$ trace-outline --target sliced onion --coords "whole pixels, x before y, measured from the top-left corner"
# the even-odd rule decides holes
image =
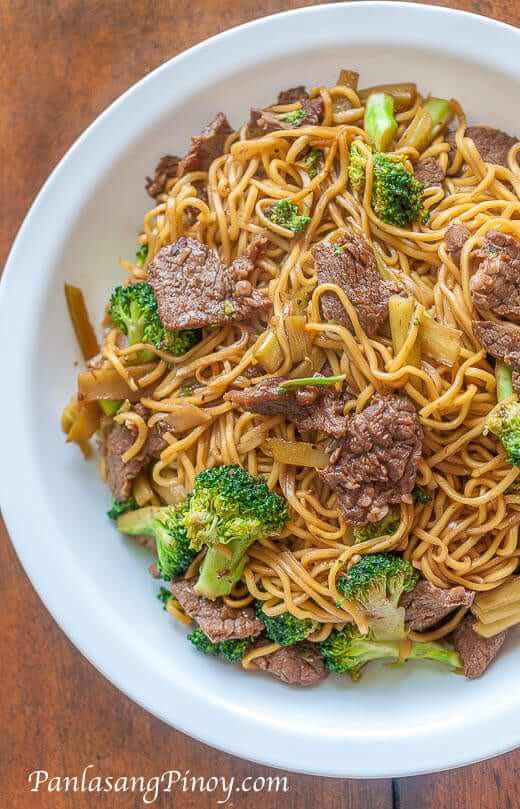
[[[211,416],[207,414],[204,410],[191,403],[184,403],[175,406],[173,410],[169,412],[165,419],[171,426],[173,432],[182,432],[204,424],[211,420]]]

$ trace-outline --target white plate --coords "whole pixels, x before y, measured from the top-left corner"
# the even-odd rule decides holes
[[[457,766],[510,749],[520,743],[520,649],[512,640],[485,677],[474,683],[421,664],[371,670],[359,685],[332,677],[319,688],[295,690],[200,655],[185,641],[184,630],[160,610],[144,553],[120,538],[104,514],[110,498],[97,476],[95,463],[84,464],[75,448],[65,445],[59,427],[59,413],[73,390],[78,354],[66,313],[62,287],[65,279],[82,286],[97,319],[111,287],[121,277],[116,260],[133,255],[141,218],[150,203],[143,190],[143,180],[161,154],[185,150],[189,139],[221,108],[236,125],[247,117],[249,106],[270,103],[279,89],[297,84],[332,84],[341,66],[359,69],[364,84],[395,80],[415,80],[423,90],[461,99],[470,120],[520,132],[518,117],[520,35],[517,30],[480,17],[442,9],[398,3],[360,3],[309,8],[267,18],[219,35],[179,56],[153,72],[114,103],[75,144],[44,186],[17,237],[0,291],[0,344],[3,348],[0,491],[7,524],[21,560],[39,594],[64,631],[93,664],[131,698],[182,731],[232,753],[270,765],[322,775],[357,777],[399,776]]]

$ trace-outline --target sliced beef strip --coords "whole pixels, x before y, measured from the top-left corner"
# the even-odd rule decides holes
[[[423,433],[417,413],[411,400],[405,396],[389,395],[375,398],[369,406],[348,421],[346,435],[332,443],[329,465],[319,474],[337,494],[339,508],[345,520],[354,527],[381,520],[388,512],[390,504],[409,502],[415,482],[418,462],[421,456]]]
[[[156,166],[153,178],[146,176],[145,188],[149,195],[154,199],[161,194],[165,192],[168,179],[177,177],[178,168],[181,158],[174,155],[164,155],[160,160]]]
[[[299,126],[305,126],[318,125],[322,120],[324,112],[324,105],[321,96],[311,99],[302,99],[301,104],[302,108],[305,113],[305,117]]]
[[[309,686],[314,685],[326,678],[328,674],[322,659],[315,644],[305,641],[287,647],[283,647],[273,653],[255,658],[254,662],[258,668],[270,674],[288,685]]]
[[[110,425],[102,431],[102,443],[101,450],[106,459],[107,481],[116,500],[127,500],[131,494],[133,481],[153,458],[158,458],[167,444],[163,436],[171,427],[167,422],[158,422],[149,431],[145,444],[138,454],[127,463],[123,463],[121,456],[131,447],[135,440],[136,435],[135,431],[125,426],[112,421]],[[146,419],[146,410],[139,404],[133,409]]]
[[[262,622],[257,618],[253,607],[246,607],[239,609],[230,608],[219,598],[214,601],[198,596],[194,590],[194,580],[178,579],[171,583],[171,590],[183,609],[201,628],[211,641],[215,643],[226,640],[258,636],[264,629]]]
[[[149,281],[156,295],[161,320],[168,329],[190,329],[246,319],[256,312],[266,312],[272,304],[263,293],[256,290],[246,278],[253,269],[259,253],[268,241],[260,236],[260,241],[253,241],[245,255],[237,259],[228,267],[222,263],[216,251],[196,239],[183,236],[172,244],[162,248],[148,266]]]
[[[477,269],[470,282],[470,287],[476,308],[485,312],[491,312],[497,317],[516,322],[520,322],[520,242],[510,235],[492,230],[487,233],[481,249],[473,253],[473,258],[478,262]]]
[[[373,250],[367,240],[362,235],[353,235],[334,245],[328,242],[318,243],[312,251],[319,284],[335,284],[343,290],[355,308],[362,328],[370,336],[376,335],[388,316],[388,303],[390,296],[401,291],[395,285],[382,279],[378,271]],[[323,318],[327,321],[334,321],[342,325],[350,326],[347,315],[337,295],[332,292],[326,292],[321,298],[321,309]]]
[[[513,388],[515,392],[520,394],[520,371],[515,369],[513,369],[512,376],[512,380]]]
[[[507,166],[507,158],[510,148],[517,142],[516,138],[502,131],[486,126],[468,126],[465,131],[465,136],[472,139],[483,160],[489,163]],[[456,147],[455,142],[455,130],[448,133],[446,140],[450,145],[450,163],[455,156]]]
[[[462,249],[469,238],[471,234],[470,230],[461,222],[454,220],[447,228],[445,236],[446,250],[451,256],[455,264],[459,267]]]
[[[442,619],[461,606],[470,607],[473,602],[475,594],[461,586],[444,589],[438,587],[424,579],[420,579],[414,589],[410,592],[404,593],[400,601],[400,606],[405,607],[405,618],[410,630],[421,632],[438,624]]]
[[[192,137],[192,144],[190,150],[182,159],[179,163],[178,170],[178,178],[182,177],[186,174],[193,171],[203,171],[207,170],[215,158],[222,154],[225,142],[227,138],[233,131],[224,113],[219,112],[215,117],[204,129],[200,134]]]
[[[248,129],[253,133],[258,131],[263,134],[279,130],[287,130],[296,128],[294,124],[283,120],[280,113],[276,113],[269,109],[251,108]],[[300,99],[302,109],[305,113],[305,116],[297,126],[309,126],[319,124],[323,116],[324,107],[321,97],[312,99],[304,98]]]
[[[295,87],[289,88],[280,92],[278,96],[277,105],[287,105],[295,103],[300,100],[308,98],[308,92],[304,86],[300,85]]]
[[[268,377],[252,387],[241,390],[228,391],[224,397],[244,410],[265,415],[285,415],[288,420],[294,422],[300,432],[319,430],[339,438],[346,430],[346,419],[343,415],[343,397],[335,388],[312,386],[305,386],[285,392],[280,392],[280,385],[288,380],[284,377]]]
[[[504,632],[488,639],[481,636],[474,631],[472,627],[475,619],[471,616],[467,616],[456,629],[451,639],[455,648],[462,660],[464,675],[469,678],[476,678],[482,675],[498,654],[505,640],[506,633]]]
[[[512,368],[514,372],[520,372],[520,329],[512,325],[490,321],[473,321],[473,330],[476,337],[490,355],[495,358],[503,361]]]
[[[435,157],[428,157],[419,161],[414,168],[414,174],[416,179],[421,182],[427,187],[436,186],[440,186],[445,177],[445,175],[440,163]]]

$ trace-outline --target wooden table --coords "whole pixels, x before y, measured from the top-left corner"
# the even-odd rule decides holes
[[[313,3],[306,0],[98,0],[0,0],[0,94],[1,194],[0,265],[31,201],[47,175],[81,131],[126,88],[168,58],[215,33],[263,15]],[[0,807],[128,809],[144,805],[138,793],[102,794],[28,793],[27,774],[35,769],[45,769],[52,775],[79,774],[91,763],[97,773],[151,776],[173,768],[199,776],[249,777],[276,775],[274,771],[219,753],[169,728],[124,697],[77,652],[54,623],[30,585],[15,556],[4,528],[0,526],[0,674]],[[519,751],[485,763],[453,772],[396,781],[344,781],[288,774],[288,793],[235,794],[224,806],[252,809],[322,809],[519,809],[520,789],[515,773],[520,767]],[[520,24],[520,0],[442,0],[433,3],[479,12],[513,24]],[[161,796],[153,806],[206,809],[215,807],[224,794],[176,793]]]

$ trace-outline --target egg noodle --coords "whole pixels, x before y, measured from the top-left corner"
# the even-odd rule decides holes
[[[134,388],[148,388],[141,400],[151,415],[147,422],[139,413],[120,412],[115,419],[136,429],[135,443],[124,455],[127,462],[143,447],[149,427],[183,404],[203,408],[205,419],[192,428],[166,433],[167,446],[146,475],[141,474],[133,486],[139,505],[170,503],[191,489],[197,472],[218,464],[239,464],[253,474],[265,476],[269,487],[282,493],[290,505],[290,520],[280,537],[263,540],[251,546],[242,578],[225,603],[238,607],[260,599],[268,616],[288,611],[299,618],[313,618],[320,626],[309,640],[320,641],[348,619],[335,585],[339,573],[366,553],[399,550],[427,580],[442,588],[459,584],[473,591],[493,590],[516,570],[519,558],[520,493],[512,486],[520,471],[508,463],[497,439],[483,435],[484,419],[497,402],[494,371],[472,333],[472,303],[469,290],[470,255],[491,228],[520,237],[520,171],[517,160],[520,143],[510,149],[507,168],[485,163],[465,133],[465,114],[456,100],[456,154],[451,161],[449,144],[440,134],[420,157],[436,157],[447,175],[441,186],[428,188],[423,198],[430,220],[406,230],[383,223],[371,209],[372,155],[367,147],[366,188],[362,199],[350,192],[348,180],[349,147],[354,137],[369,142],[363,128],[364,107],[355,89],[341,85],[311,90],[311,97],[322,96],[324,111],[322,124],[272,132],[251,139],[246,126],[230,135],[208,171],[195,171],[168,182],[156,205],[146,213],[140,240],[149,250],[143,267],[124,262],[132,280],[147,280],[147,265],[162,247],[187,234],[216,249],[225,265],[244,253],[254,236],[268,236],[269,242],[250,281],[267,291],[273,307],[268,320],[227,324],[205,332],[205,339],[180,358],[146,345],[119,348],[116,328],[107,333],[102,351],[105,360]],[[416,482],[434,495],[429,502],[402,502],[397,531],[353,545],[352,530],[339,515],[336,495],[312,467],[276,463],[265,442],[269,438],[299,440],[294,425],[280,416],[264,416],[241,411],[222,398],[228,388],[245,388],[266,376],[254,358],[267,330],[275,334],[282,353],[276,375],[308,376],[328,363],[332,374],[343,374],[355,396],[345,404],[345,415],[363,410],[375,392],[404,391],[415,403],[424,432],[423,451]],[[402,349],[395,356],[389,334],[373,338],[366,335],[346,294],[334,284],[318,285],[310,247],[324,239],[333,243],[354,232],[363,233],[373,247],[379,267],[415,300],[415,314]],[[459,332],[460,354],[451,367],[426,358],[416,365],[411,362],[421,323],[427,316]],[[302,363],[306,373],[297,372],[284,322],[292,301],[305,301],[306,331],[312,343],[312,356]],[[311,220],[302,234],[273,223],[266,213],[281,198],[296,203]],[[454,218],[464,223],[472,234],[463,249],[459,268],[447,251],[444,233]],[[324,322],[319,308],[321,295],[336,292],[353,327]],[[127,371],[135,351],[143,346],[157,355],[151,370],[136,384]],[[424,640],[444,637],[463,619],[464,607],[432,632],[410,637]],[[397,112],[397,141],[424,100],[418,94],[411,108]],[[311,179],[303,158],[311,147],[323,151],[323,161]],[[299,109],[298,103],[272,107],[274,112],[284,113]],[[397,149],[415,163],[420,154],[413,148]],[[246,654],[245,667],[271,646]],[[309,437],[319,443],[323,436],[317,433]],[[186,575],[196,573],[197,559]]]

